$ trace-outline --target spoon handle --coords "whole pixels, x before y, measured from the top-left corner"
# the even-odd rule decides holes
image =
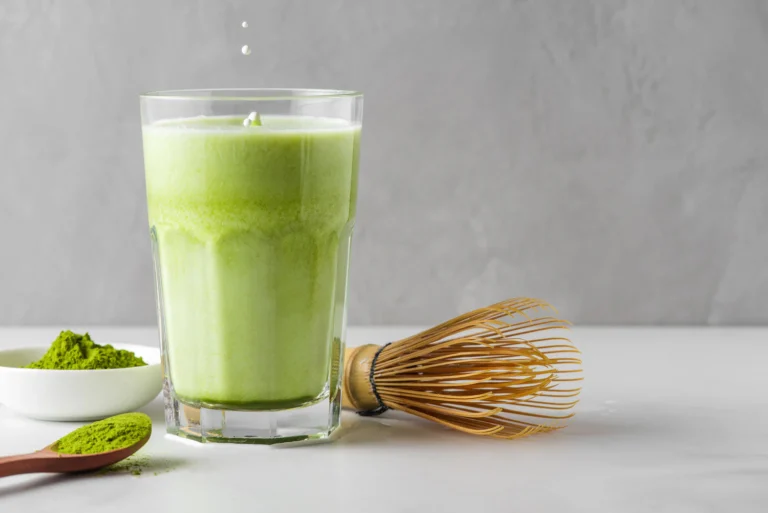
[[[55,472],[56,462],[56,457],[46,451],[39,451],[34,453],[4,457],[0,457],[0,478],[8,476],[28,473],[47,472]]]

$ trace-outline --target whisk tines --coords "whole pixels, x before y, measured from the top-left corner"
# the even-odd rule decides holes
[[[386,346],[377,357],[371,376],[381,402],[387,407],[407,412],[467,433],[503,438],[517,438],[560,428],[573,414],[572,410],[580,391],[581,365],[580,353],[566,336],[570,323],[557,317],[557,311],[545,301],[529,298],[514,298],[472,311],[410,337]]]

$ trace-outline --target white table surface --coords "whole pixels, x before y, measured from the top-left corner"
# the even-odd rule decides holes
[[[142,452],[156,462],[157,476],[152,469],[139,476],[124,474],[76,477],[41,475],[11,477],[0,480],[0,513],[13,512],[249,512],[501,512],[654,512],[768,512],[768,328],[742,329],[696,328],[575,328],[572,339],[584,351],[585,387],[575,420],[563,431],[515,441],[502,441],[469,436],[392,413],[373,419],[345,413],[342,433],[333,443],[294,447],[199,445],[164,436],[162,405],[158,398],[144,409],[155,421],[155,434]],[[77,425],[27,420],[0,407],[0,456],[33,451],[62,436]],[[58,333],[54,328],[16,329],[0,328],[0,348],[47,343]],[[156,344],[155,329],[91,328],[95,340]],[[351,328],[349,344],[380,343],[414,333],[408,328]]]

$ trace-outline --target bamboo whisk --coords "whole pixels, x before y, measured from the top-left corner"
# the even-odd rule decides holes
[[[343,391],[343,405],[365,415],[376,415],[388,409],[400,410],[467,433],[507,439],[523,437],[564,427],[564,421],[573,416],[572,408],[578,401],[581,377],[580,353],[565,335],[569,323],[554,316],[554,309],[544,301],[528,298],[515,298],[467,313],[418,334],[382,347],[371,345],[349,348],[345,352]]]

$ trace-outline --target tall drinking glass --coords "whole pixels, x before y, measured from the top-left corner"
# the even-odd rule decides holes
[[[334,90],[252,89],[244,90],[187,90],[150,93],[140,96],[146,184],[164,368],[167,432],[203,442],[270,443],[327,437],[339,425],[341,360],[345,335],[347,285],[350,244],[355,219],[360,137],[363,99],[360,93]]]

